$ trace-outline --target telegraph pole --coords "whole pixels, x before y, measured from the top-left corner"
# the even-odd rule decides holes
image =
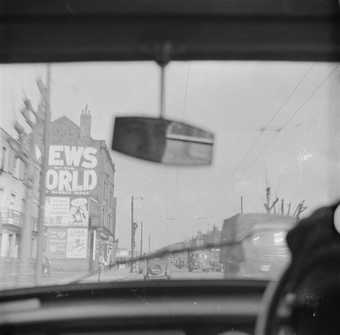
[[[135,241],[134,237],[135,233],[135,229],[134,214],[134,197],[132,194],[131,199],[131,254],[131,258],[134,257],[134,253]],[[132,274],[133,270],[133,264],[131,261],[130,266],[130,271]]]
[[[32,158],[34,150],[34,144],[36,141],[36,136],[35,127],[36,123],[31,120],[32,113],[37,122],[37,116],[33,109],[30,101],[25,98],[24,101],[24,106],[21,113],[25,120],[32,130],[31,137],[32,135],[32,140],[26,143],[25,138],[26,134],[24,129],[19,122],[15,123],[14,127],[19,136],[19,143],[21,147],[20,155],[25,163],[25,175],[24,179],[25,191],[25,196],[23,216],[23,221],[20,244],[20,275],[25,276],[30,273],[28,265],[31,257],[32,225],[33,190],[34,182],[34,158]]]
[[[137,200],[143,200],[143,197],[139,196],[140,197],[135,197],[133,194],[131,197],[131,257],[134,257],[135,255],[136,242],[135,238],[137,227],[138,229],[138,225],[135,221],[134,216],[134,201]],[[131,261],[130,268],[130,272],[132,273],[134,269],[134,265]]]
[[[46,86],[40,82],[39,88],[41,92],[42,96],[42,105],[41,107],[44,112],[43,115],[43,133],[42,148],[41,167],[40,176],[39,199],[38,231],[37,251],[36,272],[35,280],[36,284],[40,284],[42,275],[43,251],[44,232],[45,212],[46,188],[46,173],[48,165],[49,137],[49,126],[51,118],[50,103],[50,83],[51,81],[50,64],[47,65],[46,82]]]
[[[140,242],[140,256],[144,255],[143,254],[143,222],[141,222],[140,225],[141,229]]]
[[[39,204],[38,225],[37,229],[38,233],[36,267],[34,274],[36,284],[39,284],[41,275],[41,266],[42,260],[41,253],[42,247],[39,248],[43,232],[39,224],[41,220],[42,228],[44,222],[45,188],[45,183],[46,165],[44,160],[47,160],[48,152],[48,127],[50,120],[50,99],[49,95],[50,89],[50,67],[48,64],[47,71],[46,85],[38,78],[37,83],[40,93],[40,103],[38,107],[38,111],[34,110],[29,99],[24,98],[24,108],[20,111],[26,122],[31,128],[31,139],[28,144],[24,143],[23,137],[25,136],[23,129],[18,122],[14,125],[19,135],[19,139],[23,145],[22,152],[26,157],[25,161],[26,167],[25,185],[26,189],[25,194],[25,206],[23,222],[23,227],[21,239],[21,249],[20,253],[21,265],[21,275],[25,276],[29,274],[30,270],[28,266],[32,251],[32,214],[34,193],[33,192],[35,173],[35,167],[40,166],[39,191]],[[35,146],[39,144],[42,151],[41,164],[38,162],[38,158],[34,157]],[[32,119],[32,114],[34,117],[34,122]]]
[[[23,152],[27,152],[27,157],[25,160],[25,167],[26,171],[24,179],[25,187],[25,196],[23,220],[23,226],[21,236],[20,260],[21,262],[20,273],[22,277],[30,274],[29,261],[32,256],[32,218],[33,200],[34,174],[35,163],[38,166],[38,162],[33,158],[34,144],[37,143],[37,132],[36,128],[39,123],[36,113],[32,109],[31,103],[28,99],[24,99],[24,107],[21,111],[21,113],[24,117],[26,122],[28,123],[32,130],[31,135],[32,139],[27,147],[24,147],[23,133],[18,123],[15,127],[18,133]],[[32,123],[30,119],[30,113],[32,113],[36,119],[36,124]]]
[[[148,251],[151,252],[151,234],[149,234],[148,237]]]

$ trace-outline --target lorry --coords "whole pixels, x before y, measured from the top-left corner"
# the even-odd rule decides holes
[[[256,277],[275,278],[281,273],[288,262],[290,257],[286,242],[286,233],[296,224],[296,218],[292,216],[254,213],[248,214],[239,214],[224,220],[221,236],[221,243],[232,243],[233,245],[220,247],[220,261],[223,267],[224,275],[225,278],[236,277]]]

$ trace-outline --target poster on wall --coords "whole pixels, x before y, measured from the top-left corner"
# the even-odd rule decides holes
[[[63,217],[67,215],[69,211],[70,205],[70,198],[68,197],[48,197],[50,196],[46,197],[46,216],[49,217]]]
[[[97,155],[97,148],[93,147],[62,145],[49,145],[48,168],[46,175],[46,185],[47,193],[51,195],[87,195],[95,189],[97,185],[97,175],[96,170],[98,162]]]
[[[88,225],[89,219],[88,200],[85,198],[55,197],[48,196],[46,199],[46,224],[52,226],[80,226],[87,227]]]
[[[68,228],[67,231],[67,238],[66,257],[69,258],[86,258],[87,254],[87,244],[88,240],[87,229],[81,228]]]
[[[70,221],[70,225],[79,226],[87,226],[88,224],[89,219],[88,206],[88,202],[86,198],[75,198],[71,200],[70,207],[70,214],[71,216]]]
[[[46,235],[47,233],[46,238],[47,254],[48,258],[65,258],[66,252],[66,237],[67,239],[66,231],[65,229],[51,228],[47,230]]]

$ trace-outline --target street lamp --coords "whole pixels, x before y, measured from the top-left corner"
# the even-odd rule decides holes
[[[141,196],[137,196],[132,195],[131,198],[131,257],[134,257],[135,250],[136,244],[135,236],[138,225],[135,221],[134,218],[134,204],[135,200],[143,200],[143,197]],[[134,265],[131,261],[130,267],[130,271],[132,274],[134,267]]]

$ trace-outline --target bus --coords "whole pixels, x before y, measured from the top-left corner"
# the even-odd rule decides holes
[[[253,213],[255,214],[239,214],[224,220],[221,236],[222,243],[242,241],[234,245],[222,247],[220,253],[220,261],[223,266],[224,274],[225,278],[236,277],[256,277],[275,278],[281,273],[291,257],[286,244],[286,233],[296,224],[296,218],[292,216]]]

